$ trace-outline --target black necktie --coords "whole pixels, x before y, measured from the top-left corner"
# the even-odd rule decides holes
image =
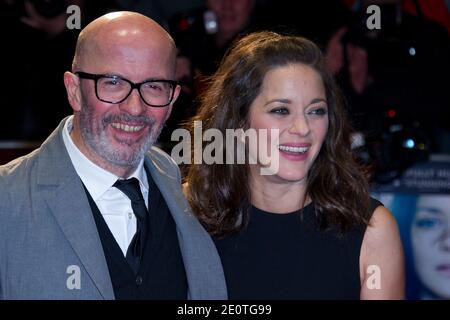
[[[131,178],[129,179],[116,181],[113,186],[122,191],[131,201],[131,205],[134,213],[137,219],[137,228],[136,233],[129,246],[126,254],[126,258],[133,270],[137,273],[143,256],[145,243],[148,230],[148,212],[140,189],[139,182],[136,178]]]

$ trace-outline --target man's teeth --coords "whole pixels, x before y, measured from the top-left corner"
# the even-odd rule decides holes
[[[309,147],[302,147],[286,146],[280,145],[278,146],[279,150],[284,151],[298,153],[306,153],[304,152],[308,151]]]
[[[117,123],[111,123],[112,127],[128,132],[136,132],[140,130],[145,127],[143,125],[139,126],[134,126]]]

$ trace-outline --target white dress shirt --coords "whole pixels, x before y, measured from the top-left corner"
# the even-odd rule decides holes
[[[72,128],[73,115],[66,122],[62,132],[64,143],[70,157],[72,163],[78,175],[95,202],[110,230],[125,256],[129,245],[136,231],[136,225],[137,221],[131,206],[131,200],[117,188],[112,185],[120,178],[96,165],[85,156],[77,147],[74,143],[70,135]],[[135,170],[128,178],[134,177],[138,179],[143,197],[148,209],[148,182],[146,173],[143,166],[143,159]]]

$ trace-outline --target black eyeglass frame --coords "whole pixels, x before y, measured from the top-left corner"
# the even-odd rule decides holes
[[[139,83],[136,83],[117,75],[105,74],[93,74],[81,71],[78,71],[73,73],[82,79],[89,79],[94,80],[95,86],[95,92],[97,99],[101,101],[106,103],[117,104],[121,103],[126,100],[134,89],[137,89],[141,99],[147,105],[153,107],[165,107],[171,104],[173,99],[176,87],[180,84],[175,80],[159,79],[146,80]],[[98,94],[98,81],[100,78],[104,78],[119,79],[125,81],[130,84],[130,90],[128,94],[121,100],[116,102],[108,101],[100,98]],[[148,103],[144,98],[140,90],[141,85],[151,82],[162,82],[170,84],[172,87],[172,91],[168,103],[164,105],[153,105]]]

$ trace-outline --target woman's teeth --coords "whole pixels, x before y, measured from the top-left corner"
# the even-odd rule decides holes
[[[302,147],[286,146],[280,145],[278,146],[279,150],[287,152],[296,153],[304,153],[308,151],[309,147]]]

